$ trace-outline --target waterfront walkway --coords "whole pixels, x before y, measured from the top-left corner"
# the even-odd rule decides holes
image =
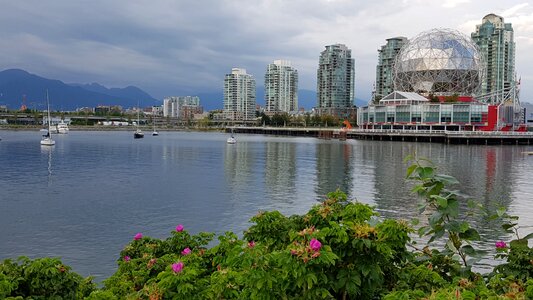
[[[337,139],[341,140],[354,139],[394,141],[425,142],[455,144],[471,144],[494,145],[533,145],[533,132],[493,131],[457,131],[435,130],[418,130],[352,129],[339,129],[327,128],[307,127],[303,128],[299,127],[292,128],[288,127],[228,127],[225,131],[237,133],[260,134],[287,136],[298,136],[313,137],[325,139]]]

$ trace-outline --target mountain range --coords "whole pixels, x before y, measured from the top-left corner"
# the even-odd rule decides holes
[[[125,108],[134,107],[138,105],[142,107],[156,105],[160,105],[162,102],[155,99],[145,92],[138,88],[133,86],[129,86],[125,88],[113,88],[109,89],[97,83],[87,84],[68,84],[61,81],[44,78],[19,69],[9,69],[0,72],[0,105],[6,105],[11,109],[17,109],[24,105],[31,109],[43,110],[46,106],[46,91],[48,91],[50,102],[51,110],[74,110],[81,107],[94,107],[98,105],[119,105]]]
[[[119,105],[125,108],[140,106],[145,107],[162,104],[161,100],[156,99],[138,87],[130,86],[123,88],[108,88],[98,83],[85,84],[75,83],[68,84],[58,80],[44,78],[20,69],[8,69],[0,72],[0,105],[6,105],[10,109],[17,109],[24,105],[31,109],[43,110],[46,106],[46,91],[48,91],[52,110],[72,111],[82,107],[94,107],[100,105]],[[192,96],[199,96],[201,104],[206,111],[223,108],[223,91],[214,92],[204,92]],[[298,94],[299,107],[309,110],[316,105],[316,92],[312,90],[299,89]],[[258,86],[256,90],[257,104],[264,106],[264,87]],[[367,106],[367,101],[356,99],[355,104],[359,106]]]

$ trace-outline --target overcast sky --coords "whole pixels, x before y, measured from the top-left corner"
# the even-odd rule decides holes
[[[20,68],[41,76],[61,80],[68,83],[100,83],[108,87],[138,86],[160,100],[166,95],[193,95],[198,93],[222,91],[224,74],[231,72],[231,67],[242,67],[257,78],[257,86],[262,86],[266,65],[276,59],[289,59],[300,74],[299,89],[315,90],[318,58],[325,45],[343,43],[349,47],[356,62],[356,97],[365,100],[370,98],[375,75],[378,48],[390,37],[401,36],[412,38],[421,32],[436,28],[452,28],[469,35],[487,14],[494,13],[504,17],[514,27],[516,47],[516,70],[521,79],[521,101],[533,102],[533,5],[526,1],[502,0],[374,0],[297,0],[287,1],[275,0],[209,1],[195,0],[185,1],[79,0],[31,0],[17,1],[1,0],[0,19],[0,69]]]

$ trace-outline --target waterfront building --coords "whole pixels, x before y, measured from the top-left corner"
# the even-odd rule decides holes
[[[151,109],[151,114],[154,116],[163,116],[163,106],[159,105],[160,106],[152,106]]]
[[[499,103],[505,100],[505,94],[512,90],[515,84],[515,51],[514,32],[511,23],[505,23],[503,17],[492,14],[488,14],[482,19],[482,23],[476,26],[476,30],[471,35],[472,40],[479,46],[480,50],[486,61],[486,73],[481,88],[481,94],[486,95],[492,95],[490,102],[495,103]]]
[[[265,94],[266,112],[272,114],[280,112],[287,112],[285,113],[296,112],[298,109],[298,71],[292,67],[290,61],[284,60],[275,60],[273,63],[268,65],[265,75]]]
[[[192,107],[199,109],[201,109],[199,97],[195,96],[171,96],[169,97],[165,97],[163,101],[163,117],[179,118],[183,118],[183,110],[187,109],[188,111]]]
[[[394,65],[394,91],[377,102],[358,110],[358,125],[363,129],[395,130],[489,131],[525,131],[524,119],[516,116],[524,113],[516,98],[510,97],[496,102],[487,100],[480,92],[484,80],[485,66],[484,59],[477,45],[470,39],[457,31],[448,29],[434,29],[420,34],[402,47],[396,58]]]
[[[246,73],[246,69],[237,68],[233,68],[231,73],[225,75],[224,84],[224,98],[223,102],[224,108],[224,115],[227,120],[238,121],[247,121],[256,119],[255,108],[256,110],[256,82],[252,75]]]
[[[402,47],[408,42],[408,39],[404,37],[394,37],[386,40],[387,43],[378,50],[378,63],[376,69],[376,73],[375,92],[373,96],[373,101],[377,102],[385,96],[394,91],[393,78],[393,68],[395,60]]]
[[[351,56],[351,50],[342,44],[327,45],[325,50],[320,53],[319,64],[317,72],[317,112],[320,114],[331,114],[341,116],[345,116],[349,111],[354,109],[355,72],[355,61]]]

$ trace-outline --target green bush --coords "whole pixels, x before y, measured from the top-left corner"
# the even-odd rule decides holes
[[[17,297],[33,299],[81,299],[91,293],[96,287],[92,282],[91,278],[84,279],[79,275],[70,271],[71,268],[62,264],[60,260],[55,258],[42,258],[31,260],[25,257],[21,257],[15,262],[8,260],[3,261],[0,265],[0,294],[0,298]]]

